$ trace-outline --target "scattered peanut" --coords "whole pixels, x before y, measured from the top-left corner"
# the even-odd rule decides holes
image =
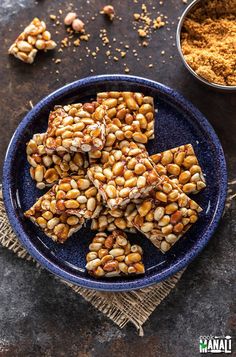
[[[64,24],[68,26],[73,24],[71,23],[77,18],[77,14],[74,12],[69,12],[64,19]]]
[[[82,20],[76,18],[76,19],[73,20],[72,25],[73,30],[77,32],[82,32],[84,30],[84,26],[85,26]]]
[[[107,15],[110,20],[113,21],[113,20],[115,16],[115,11],[113,6],[111,5],[105,5],[102,10],[101,13]]]

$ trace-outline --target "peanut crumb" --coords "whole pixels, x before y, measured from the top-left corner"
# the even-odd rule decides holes
[[[147,8],[145,4],[142,4],[142,11],[145,13],[147,13]]]
[[[162,20],[161,16],[157,17],[153,22],[153,27],[154,29],[158,29],[164,26],[165,26],[165,22],[163,21]]]
[[[140,37],[146,37],[147,35],[146,31],[142,29],[138,29],[138,33]]]
[[[69,41],[67,37],[65,37],[62,41],[61,39],[61,43],[62,47],[68,47]]]
[[[73,42],[74,46],[78,47],[80,44],[80,39],[77,39]]]
[[[136,19],[136,21],[140,19],[141,15],[137,13],[135,13],[133,14],[135,21]]]
[[[85,41],[89,41],[90,35],[91,34],[85,34],[80,36],[80,40]]]

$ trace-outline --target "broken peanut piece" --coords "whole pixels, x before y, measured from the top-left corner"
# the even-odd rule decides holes
[[[77,152],[87,152],[95,150],[101,150],[105,143],[105,129],[106,107],[95,102],[90,103],[80,104],[74,104],[62,106],[56,106],[49,116],[48,128],[45,143],[47,153],[65,151],[72,153]]]
[[[111,209],[127,205],[131,200],[143,197],[157,185],[160,183],[160,178],[155,169],[148,155],[147,151],[140,148],[137,143],[123,141],[125,142],[120,143],[119,149],[115,149],[110,152],[103,151],[101,160],[102,164],[95,164],[88,169],[87,173],[89,178],[98,189],[104,200],[104,203]]]
[[[176,184],[177,184],[182,191],[187,194],[196,194],[206,187],[205,177],[199,164],[197,157],[191,144],[186,144],[188,145],[184,145],[150,156],[150,158],[155,164],[155,168],[157,172],[161,175],[166,175]]]
[[[143,249],[138,245],[131,245],[127,238],[127,236],[123,231],[115,230],[109,236],[105,233],[97,233],[89,247],[89,252],[86,256],[86,268],[89,274],[90,274],[96,278],[109,277],[116,277],[120,276],[144,274],[145,272],[145,268],[142,261],[143,255]]]
[[[36,181],[36,187],[39,189],[44,189],[45,187],[49,187],[56,183],[60,179],[71,175],[72,174],[81,175],[85,175],[87,170],[88,165],[88,161],[84,153],[69,153],[64,151],[50,154],[46,153],[46,149],[44,144],[46,135],[46,133],[42,133],[40,134],[34,134],[32,139],[27,143],[26,151],[27,155],[27,159],[30,165],[30,174],[32,179]]]
[[[152,198],[145,199],[141,204],[137,205],[137,209],[131,213],[131,214],[127,219],[159,249],[164,253],[168,251],[186,232],[198,219],[199,213],[203,210],[196,202],[192,200],[175,185],[170,179],[163,175],[161,184],[157,185],[156,189],[152,193]]]
[[[50,32],[46,30],[46,26],[45,22],[38,19],[39,18],[34,18],[32,22],[28,25],[11,46],[8,51],[8,53],[13,55],[17,58],[26,63],[32,64],[36,55],[39,49],[45,51],[54,49],[56,47],[56,43],[51,38]]]

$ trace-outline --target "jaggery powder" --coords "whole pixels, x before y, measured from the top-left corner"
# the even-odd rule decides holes
[[[202,1],[196,5],[185,20],[182,28],[181,37],[181,43],[182,51],[186,61],[197,74],[209,82],[229,86],[236,86],[236,0],[210,0]]]

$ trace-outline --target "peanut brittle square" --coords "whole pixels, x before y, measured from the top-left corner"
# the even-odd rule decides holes
[[[115,149],[108,153],[106,157],[101,164],[95,164],[89,168],[87,174],[90,179],[98,189],[102,196],[106,205],[111,209],[126,205],[130,200],[142,197],[153,189],[160,182],[160,178],[155,169],[146,151],[142,149],[135,143],[129,142],[128,144],[124,143],[119,149]]]
[[[13,44],[9,47],[8,53],[13,55],[17,58],[26,63],[32,64],[38,51],[41,50],[45,51],[54,49],[56,47],[56,43],[51,38],[50,32],[46,30],[46,26],[45,22],[38,19],[39,18],[34,18],[32,21],[17,38]]]
[[[94,218],[97,217],[102,209],[101,197],[97,190],[86,176],[72,176],[61,179],[58,184],[56,184],[33,205],[30,209],[25,212],[25,216],[31,219],[36,224],[42,228],[46,235],[47,235],[56,241],[62,242],[67,239],[70,235],[79,230],[86,219]]]
[[[178,186],[165,176],[164,175],[160,184],[153,191],[151,197],[146,199],[141,203],[136,208],[127,219],[129,220],[131,224],[141,232],[158,248],[164,253],[168,251],[186,232],[198,219],[199,214],[202,210],[199,205],[180,190]]]
[[[70,153],[63,151],[52,153],[51,154],[46,152],[46,149],[44,144],[46,133],[42,133],[40,134],[34,134],[31,140],[27,144],[26,151],[27,155],[27,159],[30,165],[30,174],[32,179],[36,181],[36,187],[40,189],[44,189],[45,187],[49,187],[58,182],[59,179],[69,176],[73,174],[78,175],[85,175],[89,164],[86,155],[82,153]]]
[[[81,103],[62,106],[56,106],[49,116],[48,127],[45,142],[46,151],[50,153],[61,151],[66,151],[71,153],[78,152],[89,152],[95,150],[100,150],[104,147],[105,141],[105,129],[106,107],[95,102],[89,103],[81,104]]]
[[[181,188],[184,193],[189,194],[195,194],[199,192],[206,187],[205,177],[199,164],[197,157],[191,144],[187,144],[156,154],[149,156],[155,164],[155,168],[160,175],[166,175],[175,183]]]

